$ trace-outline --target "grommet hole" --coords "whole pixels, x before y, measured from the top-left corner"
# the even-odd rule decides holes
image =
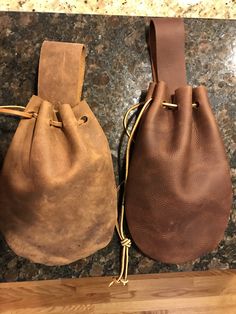
[[[195,104],[194,108],[197,109],[198,109],[200,105],[198,101],[197,101],[193,104]]]
[[[84,116],[81,117],[80,120],[83,120],[85,124],[88,120],[88,117],[84,115]]]
[[[84,115],[85,116],[80,117],[79,121],[79,125],[80,125],[84,124],[88,122],[88,117]]]

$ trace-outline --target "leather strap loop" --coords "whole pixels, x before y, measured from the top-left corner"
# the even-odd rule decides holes
[[[185,85],[186,85],[186,79],[185,56],[184,47],[185,43],[184,24],[183,19],[179,18],[156,18],[151,20],[150,24],[149,39],[149,46],[153,77],[154,82],[161,81],[165,81],[167,84],[171,94],[173,94],[176,89]]]
[[[45,99],[54,105],[54,109],[58,109],[58,104],[69,104],[73,107],[81,101],[81,96],[85,70],[85,48],[82,44],[62,42],[48,41],[44,41],[41,49],[39,65],[38,88],[38,96],[43,99]]]

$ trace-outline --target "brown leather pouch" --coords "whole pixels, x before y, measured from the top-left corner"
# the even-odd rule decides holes
[[[107,140],[100,125],[85,101],[80,99],[84,74],[85,60],[84,46],[79,44],[52,42],[44,42],[42,47],[39,67],[38,96],[33,96],[30,100],[24,111],[20,112],[11,108],[1,108],[0,113],[17,115],[22,117],[6,156],[0,176],[0,228],[8,244],[18,255],[28,258],[34,262],[50,265],[58,265],[67,264],[91,254],[107,245],[112,236],[116,219],[116,190],[111,156]]]
[[[186,85],[186,79],[184,55],[184,26],[183,19],[163,18],[151,20],[149,41],[154,83],[150,84],[145,104],[139,114],[129,140],[128,154],[134,138],[133,148],[127,173],[127,179],[125,197],[126,216],[130,232],[135,243],[147,256],[160,261],[170,263],[179,263],[192,260],[214,249],[222,238],[228,221],[232,199],[232,189],[229,168],[223,144],[210,105],[205,86],[194,87]]]

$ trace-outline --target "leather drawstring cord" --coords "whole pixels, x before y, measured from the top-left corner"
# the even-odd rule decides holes
[[[0,106],[0,114],[16,116],[19,117],[29,119],[38,117],[38,113],[34,112],[25,111],[26,108],[22,106],[13,105],[11,106]],[[62,122],[53,120],[50,120],[49,122],[50,126],[52,126],[62,128],[63,124]],[[79,119],[79,125],[86,123],[88,118],[84,116]]]
[[[15,109],[23,111],[25,110],[25,107],[24,106],[14,105],[7,105],[3,106],[0,106],[0,108],[5,109]]]
[[[30,112],[25,111],[25,107],[21,106],[13,105],[11,106],[0,106],[0,114],[16,116],[24,118],[28,118],[29,119],[33,118],[36,113]]]
[[[125,174],[124,187],[127,181],[129,168],[130,152],[131,146],[135,132],[141,119],[144,112],[149,105],[152,100],[152,98],[148,100],[143,104],[143,103],[136,104],[129,109],[125,115],[123,122],[125,131],[129,138],[126,150],[126,155]],[[120,218],[119,222],[116,223],[116,229],[121,241],[122,249],[121,267],[119,276],[112,281],[109,285],[110,288],[114,283],[118,284],[121,283],[125,286],[128,282],[128,278],[127,280],[128,274],[129,253],[129,249],[131,246],[131,239],[127,238],[124,232],[123,225],[124,227],[124,214],[125,210],[124,206],[125,196],[125,189],[124,191],[122,201],[121,211]],[[129,113],[141,106],[143,106],[134,124],[130,133],[127,128]]]
[[[142,105],[146,106],[144,105],[149,101],[153,100],[152,99],[152,98],[145,103],[139,103],[132,106],[126,113],[124,117],[123,123],[125,131],[128,137],[130,138],[131,135],[129,131],[128,130],[128,126],[127,128],[128,123],[128,119],[131,112],[136,109],[140,107]],[[163,108],[173,109],[177,109],[178,108],[178,104],[163,102],[162,103]],[[197,103],[193,103],[192,106],[193,108],[197,108],[199,104]]]

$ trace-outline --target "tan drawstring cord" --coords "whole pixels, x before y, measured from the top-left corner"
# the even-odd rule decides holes
[[[16,116],[18,117],[30,119],[35,116],[36,113],[30,112],[25,111],[25,107],[21,106],[13,105],[9,106],[0,106],[0,114]]]
[[[129,138],[127,145],[126,153],[125,176],[124,184],[125,186],[128,176],[129,165],[130,155],[130,150],[134,135],[141,118],[144,112],[149,105],[152,99],[148,99],[143,105],[142,103],[136,104],[129,109],[125,115],[123,122],[125,131]],[[120,217],[120,221],[116,223],[116,229],[121,241],[122,249],[121,267],[119,276],[112,281],[109,285],[110,288],[114,283],[126,285],[128,282],[127,276],[128,276],[129,251],[129,249],[131,246],[131,240],[128,238],[126,236],[123,229],[124,221],[124,210],[125,191],[124,189],[122,200],[122,204]],[[127,128],[129,113],[141,106],[143,106],[138,116],[130,133]]]
[[[16,109],[20,111],[24,111],[25,109],[25,107],[24,106],[14,105],[3,105],[1,106],[0,107],[0,108],[5,109]]]
[[[31,111],[25,111],[26,108],[22,106],[13,105],[11,106],[0,106],[0,114],[16,116],[19,117],[29,119],[38,117],[38,113]],[[63,124],[61,121],[50,120],[49,122],[50,126],[52,126],[62,128]],[[79,125],[81,125],[87,122],[88,118],[87,116],[82,116],[78,121]]]

